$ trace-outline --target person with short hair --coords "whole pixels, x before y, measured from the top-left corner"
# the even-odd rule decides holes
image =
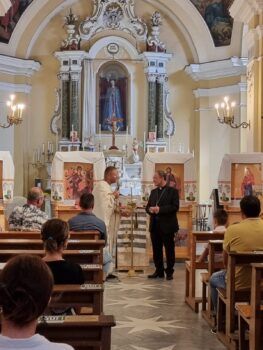
[[[164,278],[163,246],[165,249],[167,267],[165,270],[167,280],[172,280],[173,276],[175,260],[175,249],[174,236],[179,228],[176,214],[179,209],[179,195],[178,190],[166,185],[166,174],[162,171],[156,171],[153,177],[153,182],[156,188],[152,190],[146,207],[146,211],[150,216],[150,225],[149,229],[151,236],[153,254],[153,258],[155,266],[155,272],[147,277],[150,278]]]
[[[263,250],[263,220],[259,217],[261,210],[260,200],[255,196],[251,195],[241,198],[240,205],[242,220],[240,223],[233,224],[228,227],[225,233],[223,245],[224,252],[223,252],[225,268],[227,266],[227,259],[228,255],[227,252],[232,251],[246,251]],[[222,270],[212,274],[210,278],[210,283],[211,297],[214,308],[217,309],[217,299],[218,295],[217,288],[226,289],[226,270]],[[238,290],[250,288],[251,284],[251,271],[250,267],[241,266],[236,268],[235,275],[235,288]],[[215,333],[215,328],[211,330]]]
[[[228,214],[225,210],[221,209],[217,209],[213,214],[214,224],[214,228],[213,232],[222,233],[220,232],[225,233],[226,229],[227,229],[228,219]],[[203,262],[208,258],[209,252],[209,246],[207,243],[204,250],[198,259],[198,262]],[[216,262],[222,261],[224,259],[223,258],[222,254],[216,254],[215,257]]]
[[[52,272],[54,279],[55,284],[84,284],[84,275],[80,265],[68,261],[63,258],[63,252],[67,247],[69,236],[69,228],[68,224],[64,221],[59,219],[51,219],[46,222],[42,227],[41,231],[41,235],[44,245],[45,255],[43,259],[49,267]]]
[[[105,246],[107,242],[107,235],[106,226],[104,222],[100,219],[93,213],[94,203],[94,198],[93,194],[89,193],[83,193],[80,198],[79,206],[83,210],[79,214],[75,216],[68,221],[70,230],[73,231],[83,231],[96,230],[100,232],[100,239],[105,240]],[[112,258],[107,247],[103,249],[103,263],[104,279],[107,279],[107,276],[111,275],[113,269],[112,262]]]
[[[19,231],[40,231],[42,226],[48,219],[48,215],[40,209],[44,202],[44,195],[42,189],[38,187],[32,187],[28,193],[27,200],[27,204],[20,206],[15,207],[9,217],[8,222],[10,230]]]
[[[74,350],[70,345],[64,344],[53,343],[39,334],[35,335],[38,317],[42,315],[47,306],[50,299],[53,286],[53,278],[50,270],[40,257],[28,255],[17,255],[8,261],[0,275],[0,305],[2,309],[1,325],[0,346],[1,350],[15,349],[26,350],[30,349],[45,350]]]
[[[119,190],[112,191],[111,185],[118,183],[119,176],[117,168],[113,166],[109,166],[105,169],[104,176],[104,180],[100,181],[96,183],[93,190],[94,200],[94,204],[93,213],[106,224],[106,231],[108,236],[108,240],[107,244],[109,247],[109,251],[111,256],[115,256],[114,252],[114,248],[116,239],[115,234],[114,211],[116,203],[116,200],[119,196]]]

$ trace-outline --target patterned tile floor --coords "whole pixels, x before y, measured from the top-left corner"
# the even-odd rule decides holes
[[[146,275],[139,275],[133,278],[126,277],[128,275],[120,272],[119,277],[120,281],[113,280],[105,284],[104,310],[106,314],[114,314],[118,325],[112,329],[112,350],[212,350],[223,350],[225,348],[210,331],[209,327],[199,314],[195,314],[184,302],[184,264],[176,264],[176,268],[173,281],[166,281],[165,279],[149,280]]]

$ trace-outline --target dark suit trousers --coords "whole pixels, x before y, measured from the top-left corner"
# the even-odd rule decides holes
[[[175,258],[175,250],[174,237],[174,233],[163,233],[158,224],[153,229],[151,233],[151,237],[153,252],[153,258],[156,269],[157,272],[161,273],[164,271],[163,254],[163,245],[165,248],[166,261],[167,263],[166,274],[173,274],[174,270]]]

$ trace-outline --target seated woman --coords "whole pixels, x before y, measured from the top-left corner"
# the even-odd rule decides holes
[[[42,227],[41,232],[41,236],[44,243],[45,255],[43,259],[47,264],[51,270],[53,275],[55,284],[84,284],[84,275],[80,265],[67,261],[63,259],[63,253],[64,249],[66,249],[69,236],[69,227],[67,223],[59,219],[51,219],[46,222]]]
[[[0,337],[0,350],[17,349],[23,350],[27,349],[48,350],[74,350],[71,346],[64,344],[52,343],[43,336],[36,334],[37,318],[44,313],[50,298],[53,286],[53,278],[49,269],[42,259],[36,256],[24,255],[18,255],[8,261],[0,276],[0,303],[2,311],[1,323],[2,331]]]

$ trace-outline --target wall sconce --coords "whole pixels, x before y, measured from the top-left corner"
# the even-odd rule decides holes
[[[4,124],[0,123],[0,127],[3,128],[7,128],[13,125],[17,125],[22,123],[23,120],[22,115],[25,105],[23,104],[14,104],[15,96],[16,95],[10,95],[10,99],[6,104],[9,108],[9,110],[7,116],[7,123]]]
[[[230,102],[228,96],[224,97],[224,102],[215,104],[215,108],[217,112],[217,119],[219,123],[228,125],[232,128],[238,128],[240,127],[245,128],[250,127],[250,122],[243,122],[239,124],[235,123],[234,118],[234,110],[236,106],[236,102],[234,101]]]

